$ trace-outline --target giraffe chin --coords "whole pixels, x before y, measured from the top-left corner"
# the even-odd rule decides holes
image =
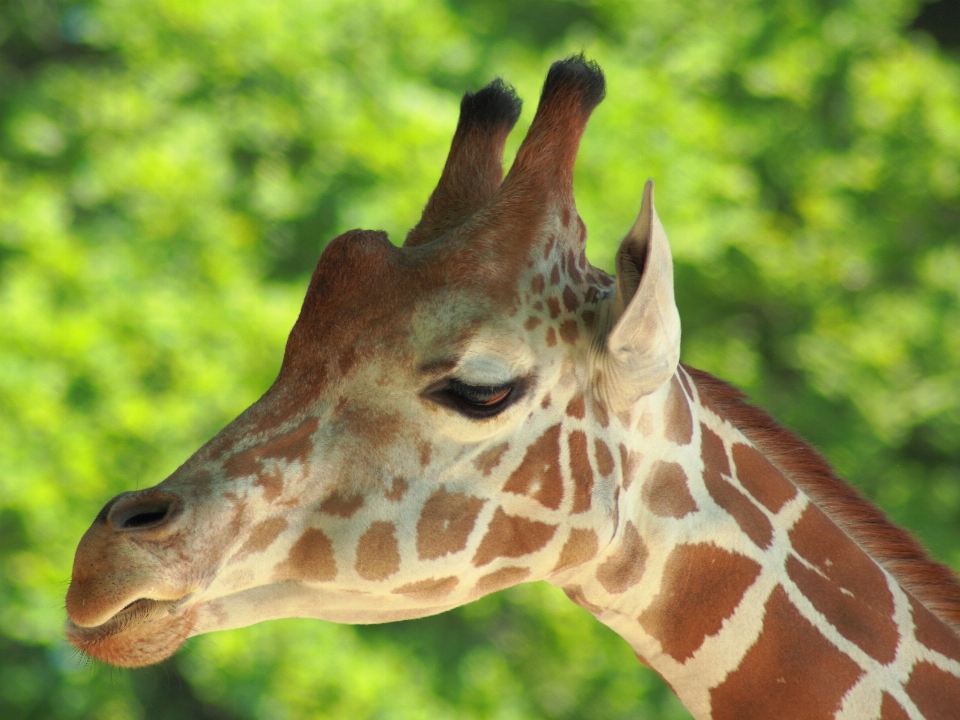
[[[83,653],[97,660],[120,667],[139,667],[159,662],[174,654],[189,636],[196,622],[196,607],[178,611],[180,602],[140,599],[123,609],[103,624],[91,627],[79,627],[69,618],[66,622],[65,633],[68,641]]]

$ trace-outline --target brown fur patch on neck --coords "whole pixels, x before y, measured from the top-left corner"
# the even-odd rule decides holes
[[[836,476],[831,466],[817,451],[793,432],[779,426],[766,412],[747,403],[743,392],[707,373],[684,365],[684,369],[693,379],[701,394],[701,402],[737,428],[789,479],[793,482],[850,537],[895,578],[902,586],[955,631],[960,632],[960,581],[951,569],[930,559],[925,550],[909,533],[890,522],[885,515],[856,489]]]

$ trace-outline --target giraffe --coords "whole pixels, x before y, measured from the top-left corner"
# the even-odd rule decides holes
[[[579,55],[552,65],[534,119],[506,178],[501,165],[505,140],[520,115],[520,99],[501,79],[464,97],[446,165],[420,221],[397,248],[380,232],[351,231],[333,240],[322,253],[287,344],[278,378],[262,397],[157,486],[110,499],[79,543],[66,602],[68,640],[87,655],[119,666],[141,666],[167,658],[190,636],[282,617],[311,617],[346,623],[385,622],[439,613],[517,583],[546,579],[624,638],[643,662],[662,676],[696,718],[954,718],[960,712],[960,585],[948,569],[931,561],[914,540],[840,479],[814,450],[714,377],[680,363],[680,320],[674,299],[672,254],[647,181],[638,218],[619,247],[614,278],[588,264],[585,253],[586,228],[573,203],[572,169],[588,118],[605,93],[600,67]]]

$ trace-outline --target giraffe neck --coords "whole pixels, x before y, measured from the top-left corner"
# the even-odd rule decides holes
[[[760,452],[742,432],[721,416],[682,368],[666,389],[648,398],[625,425],[627,447],[618,502],[617,536],[606,551],[592,561],[553,579],[573,599],[626,639],[641,659],[665,679],[696,718],[841,717],[948,717],[960,704],[960,637],[925,607]]]

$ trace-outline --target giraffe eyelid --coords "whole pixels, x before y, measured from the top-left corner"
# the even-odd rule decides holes
[[[421,397],[453,410],[472,420],[485,420],[500,414],[519,400],[525,395],[530,384],[527,378],[517,378],[506,383],[484,384],[469,383],[454,377],[448,377],[429,385],[421,394]]]

